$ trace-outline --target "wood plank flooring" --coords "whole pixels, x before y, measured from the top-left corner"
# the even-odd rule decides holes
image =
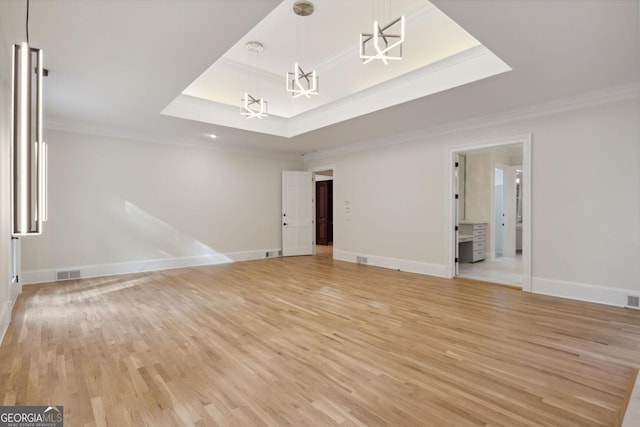
[[[0,348],[0,396],[4,405],[64,405],[66,426],[512,426],[618,426],[635,368],[640,366],[640,312],[531,294],[503,287],[460,282],[336,261],[327,256],[259,260],[230,264],[28,286],[20,296],[13,312],[13,321]]]

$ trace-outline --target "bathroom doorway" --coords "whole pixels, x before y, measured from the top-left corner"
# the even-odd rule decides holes
[[[453,206],[451,210],[454,233],[452,239],[452,276],[457,276],[518,287],[526,290],[530,290],[530,252],[528,248],[528,226],[530,219],[526,214],[531,196],[525,190],[526,165],[530,162],[530,140],[523,137],[521,141],[473,146],[451,150],[452,170]]]

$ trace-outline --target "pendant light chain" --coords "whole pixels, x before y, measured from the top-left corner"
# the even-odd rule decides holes
[[[25,25],[26,29],[26,40],[28,45],[30,44],[29,37],[29,14],[30,4],[30,0],[27,0],[26,11],[26,21]]]

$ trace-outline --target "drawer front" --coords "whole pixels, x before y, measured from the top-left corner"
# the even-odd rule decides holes
[[[473,251],[475,251],[484,250],[485,246],[485,244],[484,240],[478,242],[474,241],[473,246]]]
[[[477,261],[485,259],[484,258],[484,250],[475,250],[473,251],[473,255],[472,257],[473,261]]]
[[[473,231],[480,230],[485,230],[486,228],[486,224],[474,224],[472,227]]]
[[[474,236],[485,236],[486,234],[486,230],[483,226],[483,228],[477,229],[474,228],[473,233]]]

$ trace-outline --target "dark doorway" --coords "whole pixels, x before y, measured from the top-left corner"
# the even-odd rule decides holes
[[[316,239],[318,245],[331,245],[333,242],[333,180],[316,181]]]

